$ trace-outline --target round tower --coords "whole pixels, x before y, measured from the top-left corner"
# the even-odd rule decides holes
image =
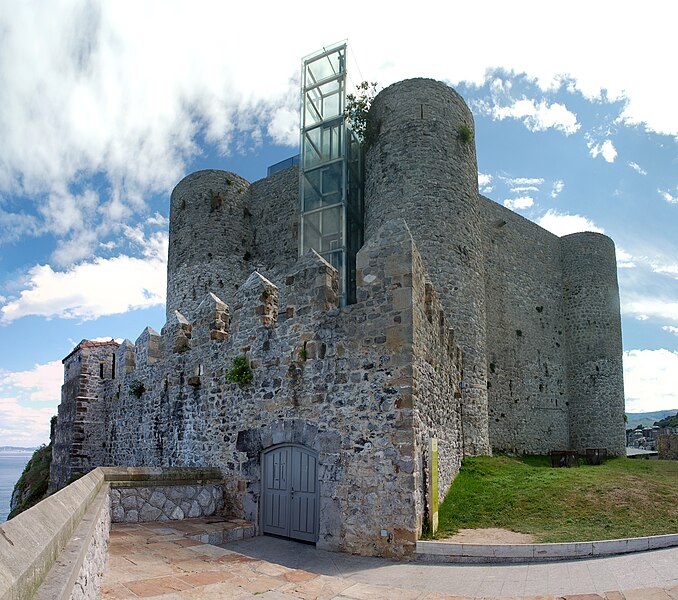
[[[407,222],[432,280],[464,351],[464,375],[463,414],[465,454],[485,454],[490,452],[488,428],[484,276],[473,116],[461,96],[446,84],[429,79],[411,79],[394,84],[378,94],[371,107],[365,173],[365,231],[367,240],[384,221],[401,217]]]
[[[246,206],[246,197],[250,184],[240,176],[226,171],[216,170],[203,170],[188,175],[172,191],[170,204],[169,245],[166,311],[168,321],[174,310],[178,310],[191,321],[196,309],[210,291],[228,304],[232,304],[236,289],[245,281],[247,274],[247,263],[250,259],[250,234],[249,213]]]
[[[561,238],[565,331],[568,337],[568,381],[570,440],[571,448],[583,453],[587,448],[606,448],[609,454],[619,456],[625,454],[624,399],[620,307],[614,242],[608,237],[599,233],[586,232],[568,235]]]

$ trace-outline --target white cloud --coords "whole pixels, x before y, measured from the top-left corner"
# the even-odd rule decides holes
[[[565,185],[563,180],[556,180],[553,184],[551,195],[552,198],[556,198],[563,190]]]
[[[58,360],[43,364],[36,364],[31,370],[12,372],[0,372],[0,388],[8,389],[13,388],[14,393],[20,392],[26,400],[39,401],[58,402],[60,395],[60,389],[63,382],[63,364]]]
[[[527,196],[522,196],[517,198],[511,199],[507,199],[503,201],[504,206],[510,209],[515,210],[524,210],[533,206],[534,201],[531,197]]]
[[[478,175],[478,185],[480,186],[484,186],[488,185],[492,182],[493,178],[492,175],[479,172]]]
[[[29,447],[34,447],[44,444],[49,443],[50,419],[56,412],[56,406],[36,408],[23,405],[14,397],[6,395],[0,390],[0,445],[7,445]]]
[[[519,187],[514,187],[509,190],[513,193],[518,193],[534,191],[539,191],[539,188],[535,186],[517,186]]]
[[[640,320],[646,320],[649,318],[653,318],[670,321],[678,323],[678,301],[672,298],[650,297],[643,296],[632,292],[627,292],[621,296],[623,314],[635,316]]]
[[[678,335],[678,327],[670,326],[664,326],[661,328],[665,331]]]
[[[657,191],[667,203],[678,203],[678,195],[674,196],[673,194],[666,190],[664,190],[658,189]]]
[[[538,186],[544,183],[544,178],[536,178],[518,177],[516,178],[503,178],[508,186]]]
[[[153,216],[146,219],[146,224],[151,225],[156,225],[162,227],[167,227],[169,224],[169,219],[161,214],[156,212]]]
[[[636,349],[625,352],[623,356],[624,366],[624,380],[627,412],[645,412],[678,408],[678,388],[675,384],[675,374],[678,370],[678,352],[663,349],[655,350],[648,350]]]
[[[320,31],[313,28],[317,7],[304,0],[293,14],[282,5],[266,6],[267,19],[261,21],[256,5],[201,1],[197,6],[172,0],[162,3],[90,3],[83,0],[59,0],[48,7],[29,1],[0,6],[0,81],[3,91],[3,110],[0,116],[0,190],[24,189],[27,195],[65,188],[82,173],[97,172],[125,190],[109,208],[125,209],[129,192],[165,191],[182,176],[188,160],[199,152],[198,141],[202,135],[227,152],[243,127],[269,132],[277,141],[297,144],[298,59],[331,39],[342,39],[351,31],[350,47],[360,62],[360,71],[383,86],[407,77],[428,76],[452,82],[484,83],[489,66],[532,77],[544,91],[564,84],[594,98],[627,99],[623,119],[666,133],[678,134],[678,114],[673,105],[675,82],[646,68],[656,57],[672,55],[673,26],[659,4],[639,11],[617,10],[606,1],[587,8],[587,20],[580,19],[580,12],[557,6],[547,16],[541,11],[516,11],[504,3],[491,3],[492,23],[486,20],[487,4],[458,7],[458,22],[483,22],[484,33],[496,43],[478,45],[474,28],[460,28],[450,38],[448,18],[431,22],[427,9],[404,17],[388,15],[388,26],[376,31],[370,24],[384,19],[380,6],[349,1]],[[579,126],[575,115],[562,104],[523,99],[498,111],[524,121],[533,129],[555,128],[570,133]],[[510,94],[510,83],[497,78],[492,85],[496,93]],[[224,35],[225,24],[257,22],[257,29],[234,26]],[[588,43],[572,46],[572,32]],[[513,36],[517,29],[530,31],[530,36]],[[406,47],[392,41],[406,38],[412,41]],[[465,56],[464,61],[450,61],[449,56]],[[599,22],[610,24],[601,31]]]
[[[604,233],[604,229],[595,225],[592,221],[582,215],[562,213],[552,209],[550,209],[536,221],[538,224],[552,233],[561,237],[570,234],[580,232],[593,232]]]
[[[623,249],[619,247],[616,248],[616,252],[617,268],[634,268],[638,265],[634,262],[634,257]]]
[[[492,192],[495,186],[492,185],[493,177],[491,174],[487,174],[480,172],[478,174],[478,179],[479,191],[484,194],[488,194]]]
[[[678,279],[678,262],[666,262],[667,258],[665,257],[659,260],[658,261],[656,257],[652,259],[646,259],[650,267],[654,273],[662,274],[667,275],[673,278]]]
[[[508,118],[513,118],[521,121],[531,131],[544,131],[550,129],[560,130],[567,135],[575,133],[580,127],[575,114],[570,111],[562,104],[558,103],[548,104],[544,99],[537,104],[533,99],[524,98],[516,101],[511,106],[499,106],[495,104],[489,111],[494,119],[501,120]]]
[[[589,142],[590,155],[594,158],[601,155],[606,162],[613,163],[617,156],[617,152],[611,140],[607,139],[601,144],[596,144],[592,142]]]
[[[36,364],[30,370],[12,372],[0,371],[0,445],[35,446],[49,442],[49,433],[50,419],[56,412],[56,408],[60,400],[60,391],[63,380],[63,364],[58,360],[43,364]]]
[[[643,176],[647,175],[647,171],[643,169],[640,165],[636,163],[631,161],[632,162],[628,162],[628,166],[638,173]]]
[[[34,315],[46,317],[76,318],[85,320],[163,304],[165,297],[167,242],[167,234],[155,233],[147,240],[138,236],[134,240],[142,246],[143,258],[139,258],[123,255],[107,259],[99,258],[89,262],[84,262],[63,271],[55,271],[48,265],[37,265],[29,270],[26,285],[17,298],[11,299],[0,308],[0,322],[8,323],[25,316]],[[139,233],[135,230],[129,229],[135,235]]]

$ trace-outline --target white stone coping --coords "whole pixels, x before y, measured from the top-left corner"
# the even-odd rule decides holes
[[[416,545],[416,560],[438,562],[464,562],[497,563],[566,560],[606,556],[678,546],[678,533],[672,534],[623,539],[565,543],[523,544],[478,544],[456,543],[441,541],[418,541]]]
[[[104,518],[106,528],[105,539],[102,543],[107,545],[110,517],[108,513],[109,491],[109,483],[104,483],[97,496],[84,515],[66,547],[59,553],[57,561],[47,574],[32,600],[70,600],[76,583],[88,557],[87,554],[90,547],[90,541],[94,538],[99,521]],[[99,569],[103,568],[103,564],[97,565]]]

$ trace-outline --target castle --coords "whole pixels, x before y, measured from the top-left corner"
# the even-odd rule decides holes
[[[290,167],[251,184],[234,173],[212,170],[189,174],[171,194],[166,324],[160,334],[147,327],[135,342],[82,342],[64,359],[65,377],[54,443],[50,488],[59,489],[75,474],[100,466],[219,466],[225,479],[225,511],[255,521],[260,531],[316,542],[321,548],[384,556],[405,556],[411,553],[432,507],[426,491],[432,477],[430,439],[438,440],[438,496],[441,501],[465,456],[500,451],[535,454],[567,449],[605,448],[609,455],[622,455],[625,447],[621,333],[614,243],[599,233],[577,233],[560,238],[480,194],[474,142],[464,131],[473,131],[473,118],[462,98],[445,84],[425,78],[398,82],[379,93],[370,108],[371,139],[364,155],[363,244],[354,255],[354,278],[347,278],[314,250],[300,252],[300,169]],[[348,281],[353,302],[340,301]]]

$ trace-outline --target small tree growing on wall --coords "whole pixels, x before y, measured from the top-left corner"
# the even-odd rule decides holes
[[[242,355],[234,358],[232,362],[232,367],[226,371],[226,380],[231,383],[236,383],[242,386],[252,381],[253,377],[252,371],[246,356]]]
[[[361,144],[365,147],[369,146],[373,137],[373,133],[368,120],[368,113],[377,91],[377,82],[372,82],[364,81],[356,86],[356,94],[347,94],[346,101],[345,116],[350,127],[356,135]]]

